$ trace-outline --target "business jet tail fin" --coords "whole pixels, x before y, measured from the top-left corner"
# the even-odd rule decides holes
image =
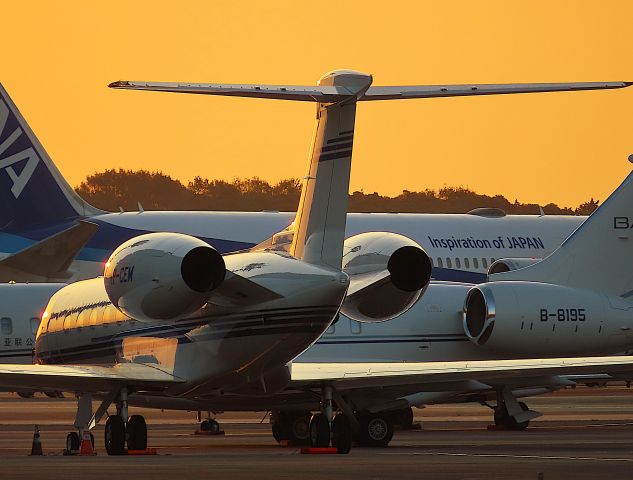
[[[489,275],[489,281],[513,280],[518,281],[539,281],[594,290],[625,297],[633,297],[633,271],[630,267],[633,262],[633,173],[630,173],[619,187],[610,195],[608,199],[583,222],[558,249],[541,261],[530,266],[512,271]]]

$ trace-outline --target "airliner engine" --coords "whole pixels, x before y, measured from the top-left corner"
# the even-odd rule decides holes
[[[633,347],[633,304],[621,297],[611,296],[593,291],[545,283],[514,281],[498,281],[479,285],[469,290],[464,304],[463,327],[469,339],[477,345],[505,356],[561,356],[598,355],[628,350]]]
[[[133,238],[125,242],[114,251],[106,264],[104,275],[105,289],[112,303],[125,314],[134,318],[147,321],[174,319],[191,313],[203,306],[208,299],[212,291],[220,285],[224,279],[226,270],[223,258],[216,250],[202,240],[186,235],[174,233],[152,233]]]
[[[512,271],[532,265],[541,261],[541,258],[505,258],[494,261],[490,266],[488,270],[488,275],[492,274],[505,272]]]
[[[349,237],[344,244],[343,271],[350,276],[350,286],[346,297],[341,308],[341,313],[355,320],[365,322],[375,322],[389,320],[403,313],[413,306],[429,284],[432,267],[429,257],[419,245],[410,239],[401,235],[385,232],[369,232]]]

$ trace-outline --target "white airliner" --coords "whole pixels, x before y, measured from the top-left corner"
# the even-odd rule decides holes
[[[113,253],[107,264],[104,278],[75,283],[56,292],[47,307],[36,338],[36,359],[41,365],[0,365],[0,386],[33,389],[52,388],[79,393],[77,426],[84,430],[94,425],[112,402],[118,407],[106,425],[106,443],[109,453],[121,453],[127,436],[128,449],[146,444],[145,421],[134,415],[127,421],[128,393],[169,401],[197,401],[258,385],[259,389],[278,388],[279,372],[287,372],[286,380],[320,391],[323,411],[311,417],[311,442],[315,447],[333,443],[342,453],[350,450],[354,419],[352,406],[342,395],[360,388],[414,385],[419,392],[421,382],[446,383],[494,380],[504,385],[527,378],[576,373],[611,373],[633,368],[631,358],[534,359],[436,363],[295,363],[290,370],[284,367],[292,352],[305,348],[339,309],[348,316],[368,322],[392,319],[412,306],[425,288],[432,272],[429,259],[415,242],[397,234],[364,233],[345,239],[345,214],[356,101],[439,96],[552,91],[606,87],[594,84],[428,87],[371,87],[372,77],[355,72],[339,71],[324,75],[318,87],[185,85],[116,83],[117,87],[280,98],[317,102],[317,124],[299,210],[292,230],[273,237],[270,247],[222,257],[200,240],[177,234],[149,234],[127,241]],[[263,306],[294,303],[310,306],[309,312],[262,312]],[[514,420],[523,419],[514,411],[513,396],[504,393],[503,404]],[[93,415],[89,403],[91,392],[106,398]],[[488,314],[483,327],[489,332],[491,318]],[[333,399],[341,412],[333,418]],[[197,268],[203,259],[209,267]],[[77,437],[69,434],[70,445]]]

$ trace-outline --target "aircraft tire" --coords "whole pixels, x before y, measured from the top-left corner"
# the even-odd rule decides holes
[[[113,415],[108,418],[106,423],[104,435],[105,439],[105,447],[108,455],[123,455],[125,451],[126,433],[125,423],[120,415]]]
[[[203,421],[202,421],[200,425],[200,430],[203,431],[208,431],[217,434],[220,430],[220,425],[216,420],[212,419],[208,419]]]
[[[361,427],[358,437],[358,443],[362,446],[367,447],[384,448],[388,446],[393,436],[394,430],[393,424],[388,415],[376,414],[371,415],[364,415],[359,418]]]
[[[271,419],[270,419],[272,434],[275,440],[279,443],[290,439],[290,433],[288,427],[288,423],[286,420],[286,415],[282,412],[275,411],[271,413]]]
[[[330,426],[325,414],[318,413],[313,415],[310,422],[310,447],[324,448],[328,447],[330,442]]]
[[[133,415],[129,417],[126,429],[127,435],[127,445],[129,450],[147,450],[147,429],[146,422],[143,416],[139,415]]]
[[[77,432],[69,432],[66,438],[66,451],[70,453],[71,452],[75,452],[79,450],[80,448],[80,440],[79,436]]]
[[[351,423],[349,417],[344,414],[337,414],[332,423],[332,446],[337,448],[337,454],[348,454],[351,449],[353,437]]]
[[[395,411],[391,413],[393,424],[397,425],[403,429],[408,430],[412,428],[414,420],[414,416],[412,408],[408,407],[400,410]]]
[[[507,411],[505,405],[500,405],[502,406],[497,406],[494,410],[494,420],[495,424],[499,426],[503,426],[510,430],[518,431],[522,431],[526,429],[529,425],[530,421],[528,420],[521,422],[517,422],[514,417],[510,416]],[[524,411],[526,411],[530,408],[523,402],[519,402],[519,404]]]

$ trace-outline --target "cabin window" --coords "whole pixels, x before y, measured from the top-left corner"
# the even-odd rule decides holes
[[[90,317],[90,309],[86,308],[82,308],[78,316],[77,323],[77,327],[80,328],[86,327],[89,325]]]
[[[324,334],[331,335],[335,333],[335,325],[334,323],[330,325]]]
[[[491,263],[493,263],[497,260],[495,258],[491,258]]]
[[[482,258],[482,266],[483,268],[487,268],[488,267],[487,263],[487,259],[486,258]]]
[[[65,331],[67,331],[76,328],[77,324],[77,322],[78,312],[72,312],[65,317],[63,327]]]
[[[109,306],[104,308],[103,314],[103,318],[102,323],[106,324],[113,323],[116,321],[116,316],[114,311],[115,307],[109,307]]]
[[[34,317],[30,319],[30,325],[32,334],[35,335],[37,332],[39,328],[40,323],[40,319],[35,317]]]
[[[432,267],[434,266],[434,263],[433,258],[429,257],[430,262]]]
[[[455,261],[456,268],[461,268],[461,263],[460,258],[456,258]]]
[[[479,267],[479,263],[477,258],[473,258],[473,267],[476,269],[480,268]]]
[[[352,334],[361,334],[362,330],[362,325],[361,323],[354,320],[350,320],[350,330]]]
[[[0,330],[3,336],[4,335],[12,335],[13,331],[12,319],[8,317],[2,317],[0,320]]]
[[[438,257],[437,260],[437,265],[440,269],[441,268],[443,267],[443,263],[442,258]]]
[[[468,258],[464,258],[464,264],[466,269],[469,269],[470,267],[470,263]]]
[[[452,268],[452,262],[450,258],[448,256],[446,259],[446,264],[447,268]]]

